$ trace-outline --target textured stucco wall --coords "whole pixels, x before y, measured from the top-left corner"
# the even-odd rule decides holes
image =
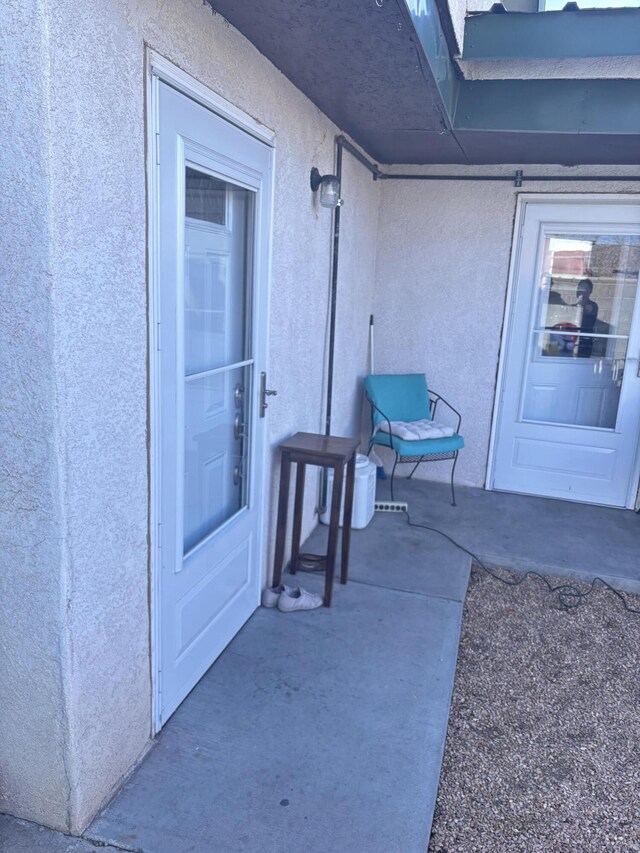
[[[64,577],[61,571],[61,509],[59,499],[56,394],[54,379],[53,292],[50,259],[49,182],[47,148],[49,80],[46,74],[46,18],[41,0],[13,0],[4,4],[0,32],[0,126],[4,129],[0,146],[0,283],[3,304],[0,313],[0,614],[0,812],[15,811],[62,828],[68,823],[69,775],[65,760],[68,722],[64,693],[67,688],[63,675],[68,662],[64,615],[67,603]]]
[[[514,221],[517,193],[530,192],[584,193],[638,191],[637,184],[610,183],[582,184],[570,181],[570,174],[634,174],[633,167],[596,166],[567,169],[551,166],[530,166],[525,171],[530,174],[568,174],[567,183],[528,183],[519,191],[509,182],[383,182],[376,276],[376,369],[382,372],[427,372],[431,386],[461,411],[466,445],[460,456],[455,476],[458,482],[476,486],[484,486]],[[407,168],[410,172],[460,174],[514,173],[516,166],[489,167]],[[444,480],[450,475],[450,461],[422,466],[415,476]]]
[[[458,52],[462,54],[464,39],[464,23],[467,12],[467,0],[449,0],[448,6],[455,35],[458,47]]]
[[[5,707],[13,731],[2,772],[15,776],[23,795],[7,791],[1,805],[9,812],[73,830],[81,829],[146,747],[150,726],[150,685],[148,597],[147,326],[144,76],[144,42],[276,132],[276,174],[270,332],[270,386],[279,389],[268,410],[269,464],[276,458],[275,443],[296,430],[318,431],[323,427],[327,312],[330,275],[331,216],[311,194],[308,183],[310,167],[333,171],[335,127],[237,32],[199,0],[114,0],[101,4],[79,4],[73,0],[42,1],[38,30],[18,0],[9,5],[20,19],[8,34],[22,50],[27,30],[36,55],[15,71],[16,83],[9,97],[25,105],[24,150],[15,141],[15,164],[7,166],[9,182],[49,206],[38,219],[31,206],[22,213],[30,228],[19,231],[22,255],[15,253],[15,280],[24,282],[8,320],[12,339],[1,355],[24,360],[15,382],[37,381],[25,401],[14,401],[16,428],[9,459],[24,459],[8,518],[16,518],[37,487],[37,506],[22,537],[34,546],[20,557],[23,574],[10,592],[11,622],[5,633],[14,661],[7,693],[20,684],[20,672],[35,660],[28,697],[35,735],[34,747],[17,717],[21,702]],[[338,386],[334,400],[335,429],[357,430],[356,375],[366,367],[366,324],[371,308],[379,188],[362,168],[345,163],[345,206],[339,321]],[[36,611],[44,626],[33,653],[13,632]],[[275,478],[268,469],[269,525],[265,557],[272,555]],[[314,524],[315,484],[310,476],[305,529]],[[40,690],[46,691],[47,722],[38,722]],[[37,763],[40,778],[30,786],[28,777]],[[43,410],[36,424],[28,417],[38,406]],[[40,80],[51,80],[46,93],[39,93]],[[37,802],[39,792],[60,802]],[[41,244],[49,262],[33,253]],[[20,327],[20,314],[31,311]]]
[[[617,56],[615,57],[597,57],[544,60],[539,59],[519,60],[477,60],[459,61],[459,67],[465,79],[473,80],[490,79],[613,79],[640,79],[640,61],[639,57]]]

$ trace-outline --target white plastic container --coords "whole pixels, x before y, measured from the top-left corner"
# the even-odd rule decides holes
[[[356,461],[352,523],[352,528],[360,529],[367,526],[374,514],[375,510],[376,465],[363,454],[357,454]],[[320,517],[320,521],[327,526],[330,522],[330,512],[333,488],[333,470],[329,470],[328,474],[326,507],[325,511]],[[343,480],[342,504],[340,514],[340,527],[343,523],[345,490],[346,485]]]

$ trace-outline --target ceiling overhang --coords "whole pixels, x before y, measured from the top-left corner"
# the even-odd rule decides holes
[[[640,111],[631,108],[640,102],[640,81],[549,80],[545,81],[465,81],[458,78],[442,28],[435,0],[297,0],[261,0],[207,0],[210,4],[244,35],[342,130],[351,136],[374,160],[385,164],[582,163],[623,164],[640,161]]]

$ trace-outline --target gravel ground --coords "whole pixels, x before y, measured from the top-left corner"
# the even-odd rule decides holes
[[[453,699],[432,834],[428,850],[432,853],[635,853],[640,850],[640,615],[628,614],[613,594],[597,590],[576,609],[566,611],[538,580],[529,580],[512,589],[489,578],[475,566],[466,600]],[[640,610],[640,596],[626,595],[629,605]],[[514,575],[499,570],[506,578]]]

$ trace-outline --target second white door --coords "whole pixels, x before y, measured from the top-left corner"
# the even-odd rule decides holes
[[[640,206],[632,201],[585,199],[569,203],[565,201],[525,202],[521,215],[521,234],[514,248],[516,258],[496,432],[492,487],[498,489],[622,507],[633,505],[640,420],[640,300],[637,296],[640,259]]]

